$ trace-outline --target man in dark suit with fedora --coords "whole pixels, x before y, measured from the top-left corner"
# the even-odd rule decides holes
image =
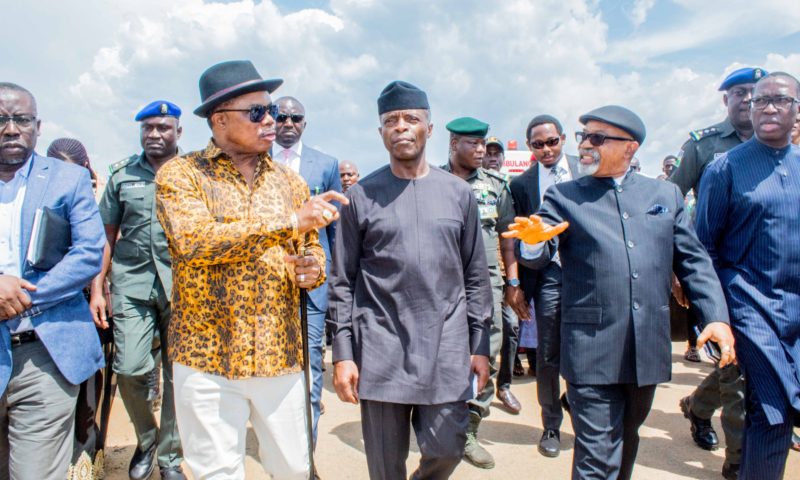
[[[348,202],[339,192],[326,192],[310,197],[306,184],[296,172],[271,160],[268,153],[275,136],[275,108],[269,95],[283,82],[279,79],[263,80],[250,61],[230,61],[211,66],[199,79],[202,104],[194,113],[207,119],[213,135],[206,148],[171,160],[157,172],[157,212],[169,243],[174,279],[172,313],[169,335],[175,394],[175,411],[186,462],[196,478],[244,479],[245,435],[249,421],[259,441],[261,466],[275,479],[309,479],[309,440],[306,428],[302,325],[300,321],[298,288],[314,289],[325,281],[325,255],[316,233],[339,217],[333,201]]]
[[[552,254],[558,251],[562,268],[561,354],[560,369],[568,384],[567,393],[575,436],[572,479],[630,479],[639,443],[638,430],[650,412],[657,384],[669,381],[671,374],[671,354],[669,308],[672,270],[686,287],[687,296],[697,310],[705,327],[697,342],[716,341],[722,353],[721,366],[736,359],[725,300],[710,259],[694,233],[677,187],[630,171],[630,162],[645,137],[645,125],[632,111],[618,106],[604,106],[579,117],[585,129],[577,134],[583,178],[554,185],[545,194],[538,216],[519,217],[506,236],[521,239],[519,256],[531,269],[549,265]]]
[[[559,362],[559,328],[561,273],[560,263],[556,257],[544,268],[536,270],[527,268],[523,265],[518,266],[521,287],[526,305],[533,299],[535,308],[538,345],[536,352],[537,397],[541,410],[543,430],[538,449],[541,454],[548,457],[557,457],[560,452],[560,427],[564,417],[560,403]],[[579,178],[578,158],[562,151],[566,138],[561,123],[554,116],[544,114],[533,117],[526,129],[526,142],[536,161],[510,184],[516,215],[526,217],[536,213],[546,190],[552,185]],[[513,297],[515,287],[511,285],[506,288]],[[520,314],[525,314],[525,308]]]

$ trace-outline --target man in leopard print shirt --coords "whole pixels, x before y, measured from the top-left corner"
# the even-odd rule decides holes
[[[268,153],[275,136],[274,108],[269,94],[283,82],[279,79],[263,80],[249,61],[231,61],[212,66],[199,78],[202,104],[194,113],[207,119],[213,135],[206,149],[172,160],[160,169],[156,178],[158,215],[166,234],[173,263],[173,315],[169,333],[170,356],[174,366],[176,416],[185,451],[185,459],[195,478],[244,478],[245,431],[249,420],[259,440],[261,461],[266,472],[280,479],[307,478],[309,465],[305,420],[301,331],[298,287],[312,289],[325,281],[325,260],[316,230],[339,218],[332,201],[348,202],[340,193],[327,192],[309,199],[309,188],[297,173],[272,161]]]

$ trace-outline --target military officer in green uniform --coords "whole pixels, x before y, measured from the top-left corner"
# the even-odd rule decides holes
[[[679,186],[684,196],[692,189],[696,194],[701,178],[706,166],[734,147],[749,139],[753,134],[753,126],[750,117],[750,101],[755,82],[768,74],[762,68],[743,68],[734,71],[726,77],[718,89],[725,92],[722,99],[727,109],[727,119],[707,128],[693,131],[679,154],[680,164],[668,179]],[[717,368],[709,374],[691,395],[682,399],[679,406],[690,421],[693,440],[702,448],[710,450],[717,448],[718,439],[710,421],[716,409],[722,408],[721,419],[726,441],[725,460],[722,473],[726,479],[738,478],[745,415],[744,392],[744,380],[738,365],[729,365],[721,369]],[[690,311],[690,323],[694,314]]]
[[[445,128],[450,132],[449,153],[449,163],[441,168],[464,179],[470,184],[478,205],[483,236],[493,293],[493,313],[490,331],[490,378],[483,390],[479,392],[477,397],[469,402],[470,418],[464,457],[474,465],[483,468],[494,468],[494,458],[477,442],[477,432],[481,419],[489,415],[489,409],[495,389],[494,381],[498,370],[497,358],[500,351],[502,339],[502,320],[503,280],[499,263],[498,246],[500,244],[503,261],[507,272],[516,270],[513,242],[503,239],[499,242],[500,236],[514,220],[514,209],[508,185],[502,174],[482,168],[482,162],[486,153],[486,135],[490,125],[473,118],[463,116],[448,123]]]
[[[158,169],[178,153],[177,143],[182,132],[179,122],[181,111],[176,105],[166,101],[156,101],[148,105],[136,115],[135,120],[140,122],[140,139],[143,153],[134,155],[111,166],[112,172],[99,206],[108,241],[102,270],[92,285],[91,308],[98,324],[107,326],[105,315],[106,303],[103,293],[103,286],[110,266],[112,324],[116,353],[113,364],[122,400],[134,426],[137,437],[137,448],[128,468],[131,480],[146,480],[153,473],[156,455],[162,479],[185,479],[181,466],[183,455],[175,418],[171,367],[167,353],[167,332],[171,314],[170,303],[172,284],[171,263],[165,234],[156,216],[154,179]],[[160,336],[161,356],[163,363],[163,400],[159,430],[155,418],[148,377],[155,367],[158,355],[154,355],[152,348],[156,335]]]

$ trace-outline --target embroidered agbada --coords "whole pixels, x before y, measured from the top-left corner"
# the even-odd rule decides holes
[[[257,376],[275,376],[302,371],[302,338],[299,317],[299,291],[291,280],[291,266],[283,258],[304,250],[315,257],[320,265],[325,265],[325,257],[315,230],[299,236],[292,214],[310,197],[308,187],[298,174],[272,161],[267,153],[260,155],[251,189],[226,154],[211,141],[207,148],[170,161],[160,169],[156,178],[157,213],[167,235],[173,268],[172,319],[169,334],[171,360],[201,371],[233,379]],[[323,271],[314,288],[326,279]]]

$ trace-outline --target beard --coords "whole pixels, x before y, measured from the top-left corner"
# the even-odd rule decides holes
[[[579,155],[583,156],[587,155],[592,157],[593,161],[592,163],[587,165],[582,162],[579,162],[578,167],[579,172],[583,175],[590,176],[594,175],[599,169],[600,165],[600,156],[599,152],[592,150],[579,150]]]

